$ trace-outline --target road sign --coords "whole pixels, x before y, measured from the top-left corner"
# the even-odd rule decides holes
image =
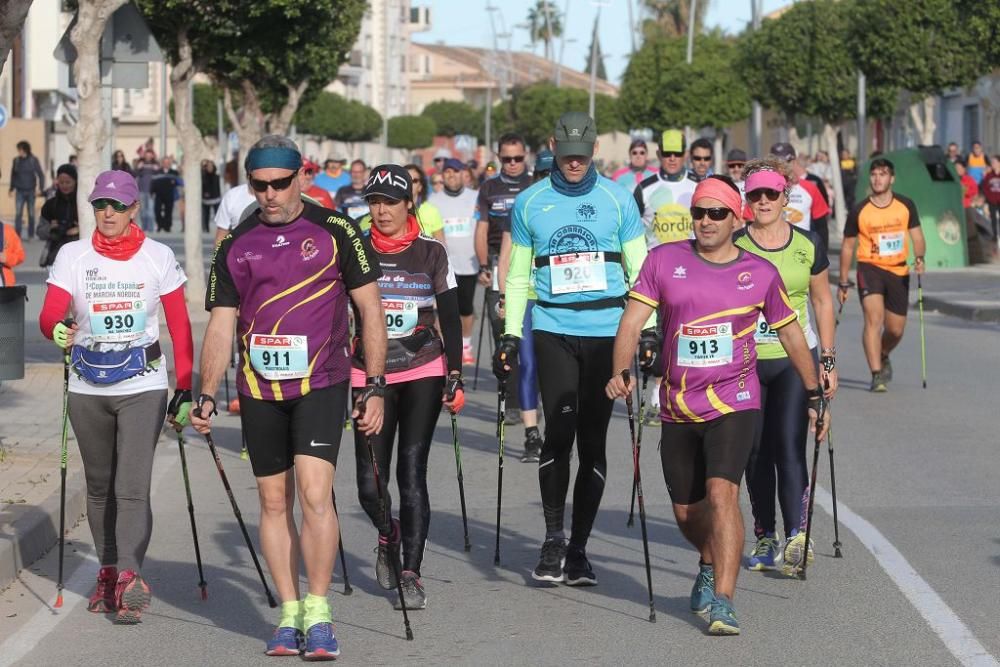
[[[9,116],[7,108],[4,105],[0,104],[0,129],[4,128],[8,121]]]

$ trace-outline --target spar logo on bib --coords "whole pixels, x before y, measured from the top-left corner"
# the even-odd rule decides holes
[[[597,240],[595,235],[587,229],[579,225],[567,225],[557,230],[550,239],[549,250],[549,255],[554,255],[583,252],[597,249]]]

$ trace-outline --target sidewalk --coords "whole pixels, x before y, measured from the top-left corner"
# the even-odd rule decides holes
[[[1000,322],[1000,263],[978,264],[964,269],[928,272],[922,277],[925,310],[936,310],[944,314],[972,321],[987,322]],[[911,279],[911,290],[914,290],[914,306],[916,305],[915,280]]]

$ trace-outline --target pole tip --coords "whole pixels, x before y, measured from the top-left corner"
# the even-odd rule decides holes
[[[348,584],[346,584],[343,593],[346,596],[350,596],[353,592],[353,588]]]
[[[471,544],[467,542],[466,542],[464,546],[464,551],[466,552],[470,552],[471,550]]]
[[[63,597],[62,593],[59,593],[54,604],[55,609],[56,608],[61,608],[63,605]]]
[[[927,388],[927,383],[925,379],[922,384],[924,390],[925,389]]]
[[[651,612],[649,618],[649,622],[652,623],[656,623],[656,616],[655,612]]]
[[[270,608],[276,608],[278,605],[276,601],[273,596],[274,595],[268,594],[268,601]]]
[[[203,601],[207,600],[208,595],[207,594],[207,589],[206,584],[202,584],[200,585],[201,589],[201,598]]]
[[[407,627],[406,632],[406,640],[409,641],[413,641],[414,637],[411,629]]]
[[[500,560],[499,556],[495,556],[494,560],[494,564],[495,566],[499,566],[500,564]]]

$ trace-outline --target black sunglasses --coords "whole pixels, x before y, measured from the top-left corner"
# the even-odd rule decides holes
[[[289,176],[269,181],[251,178],[250,181],[251,187],[257,192],[266,192],[269,187],[273,188],[276,192],[286,190],[290,185],[297,174],[294,173]]]
[[[736,169],[743,169],[745,165],[745,163],[730,163],[727,165],[729,170]]]
[[[643,151],[639,150],[637,151],[633,151],[632,150],[631,155],[636,156],[642,156],[646,155],[646,151]]]
[[[501,162],[505,164],[518,163],[522,163],[525,159],[525,155],[517,155],[515,156],[501,156],[500,158]]]
[[[111,199],[101,198],[102,199],[97,199],[92,202],[92,207],[96,210],[100,211],[105,209],[110,205],[114,211],[120,213],[127,211],[130,206],[116,200]]]
[[[706,162],[712,160],[711,155],[707,156],[696,156],[692,155],[691,158],[692,161]]]
[[[777,201],[782,193],[780,191],[768,188],[758,188],[746,194],[748,201],[755,203],[759,202],[761,198],[766,196],[767,200],[771,202]]]
[[[684,151],[679,152],[673,151],[661,151],[662,157],[667,158],[684,158]]]
[[[725,207],[717,207],[709,208],[693,206],[690,209],[693,220],[701,220],[707,214],[709,218],[714,221],[721,221],[726,219],[731,213],[730,209]]]

